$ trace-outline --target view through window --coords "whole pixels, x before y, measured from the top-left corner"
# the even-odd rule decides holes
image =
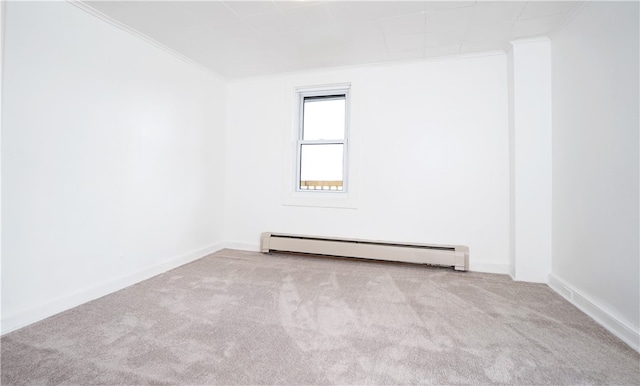
[[[347,120],[347,104],[348,92],[344,90],[334,91],[324,93],[300,93],[300,126],[298,146],[298,190],[315,190],[340,192],[345,191],[346,185],[345,176],[346,170]]]

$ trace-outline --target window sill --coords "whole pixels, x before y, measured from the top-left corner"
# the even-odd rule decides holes
[[[283,199],[282,205],[287,206],[321,207],[329,208],[357,209],[356,201],[352,194],[340,192],[319,192],[313,191],[297,192],[289,192]]]

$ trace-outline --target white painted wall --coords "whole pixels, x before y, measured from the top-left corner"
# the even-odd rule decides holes
[[[512,41],[512,49],[509,54],[510,68],[510,125],[511,211],[512,275],[515,280],[546,283],[551,269],[552,163],[551,57],[550,42],[547,38]]]
[[[2,111],[2,331],[6,332],[163,271],[212,251],[222,239],[224,161],[225,83],[128,33],[114,27],[65,2],[7,2]]]
[[[3,76],[4,50],[4,42],[5,8],[5,2],[0,2],[0,177],[1,177],[2,163],[2,150],[1,133],[3,132],[2,127],[2,114]],[[0,312],[2,309],[2,287],[1,283],[2,271],[2,221],[0,221]],[[0,220],[2,217],[2,177],[0,179]],[[1,332],[1,319],[0,321],[0,334]],[[0,313],[0,320],[1,318],[1,311]]]
[[[515,142],[515,124],[514,113],[515,107],[514,70],[515,72],[513,51],[512,49],[507,52],[508,102],[509,152],[509,254],[509,274],[513,279],[515,276],[516,256],[515,249],[516,243],[515,220]]]
[[[509,221],[507,64],[504,53],[488,56],[413,63],[360,67],[290,74],[233,81],[228,84],[225,237],[235,247],[257,248],[261,232],[268,231],[316,235],[431,243],[463,244],[470,246],[470,269],[508,273]],[[352,115],[351,162],[359,166],[352,169],[351,196],[345,201],[325,199],[316,201],[333,208],[309,206],[315,200],[301,200],[288,194],[293,159],[292,108],[295,87],[330,84],[352,82]]]
[[[639,4],[635,2],[590,2],[552,41],[553,99],[553,261],[551,283],[579,305],[595,311],[591,314],[606,324],[638,349],[638,328],[640,324],[639,167]]]

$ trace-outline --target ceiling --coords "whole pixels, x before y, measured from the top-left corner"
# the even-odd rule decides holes
[[[435,57],[508,49],[510,40],[553,34],[580,5],[579,1],[304,1],[128,1],[85,1],[84,4],[116,21],[129,27],[199,64],[226,77],[233,78],[303,70]]]

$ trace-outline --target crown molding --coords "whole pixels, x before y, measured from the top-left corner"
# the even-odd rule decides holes
[[[544,42],[549,42],[550,38],[546,35],[542,35],[542,36],[531,37],[529,38],[515,39],[509,42],[513,46],[523,44],[535,43]]]
[[[580,2],[580,4],[569,13],[565,18],[562,23],[556,30],[549,34],[549,37],[552,39],[556,37],[579,13],[591,3],[591,0],[585,0]]]
[[[95,9],[87,1],[79,0],[65,0],[70,4],[113,26],[118,28],[169,54],[219,80],[226,82],[227,78],[215,71],[189,58],[166,46],[152,38],[122,23]]]

